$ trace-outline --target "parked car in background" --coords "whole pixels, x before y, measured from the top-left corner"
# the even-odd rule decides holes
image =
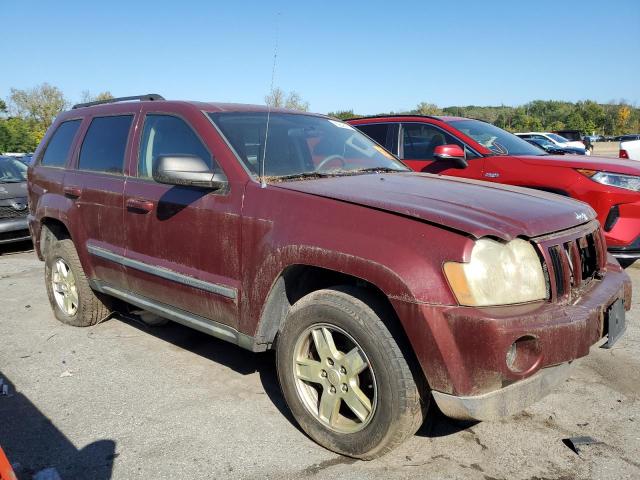
[[[546,153],[556,155],[572,154],[579,155],[585,155],[585,149],[578,148],[572,147],[562,147],[555,144],[545,139],[533,138],[528,139],[524,139],[529,143],[539,147],[543,149]]]
[[[6,156],[0,156],[0,244],[29,240],[30,236],[28,228],[27,216],[28,212],[27,191],[27,166],[14,157]]]
[[[377,141],[399,157],[414,170],[528,187],[567,196],[589,203],[596,211],[606,237],[609,250],[626,267],[640,256],[640,165],[619,159],[570,155],[549,155],[518,137],[486,122],[459,117],[400,115],[354,119],[349,122]]]
[[[619,153],[619,157],[622,158],[634,160],[640,160],[640,139],[634,139],[630,140],[620,141]]]
[[[404,164],[352,126],[324,116],[259,106],[167,101],[154,95],[137,97],[140,102],[110,100],[60,113],[42,141],[29,174],[30,226],[38,256],[44,263],[45,284],[55,317],[74,326],[92,326],[109,315],[113,297],[257,352],[275,348],[278,376],[285,400],[302,429],[317,442],[335,452],[366,459],[383,455],[419,428],[432,398],[445,414],[458,418],[488,419],[514,413],[544,395],[567,375],[572,361],[587,354],[607,334],[609,346],[623,333],[625,310],[631,307],[631,280],[605,249],[602,231],[589,205],[544,192],[411,172]]]
[[[571,141],[555,133],[541,132],[526,132],[522,133],[516,133],[517,136],[526,140],[531,139],[535,139],[546,140],[554,144],[559,147],[567,147],[578,148],[584,150],[586,155],[590,155],[590,151],[581,140],[577,140]]]

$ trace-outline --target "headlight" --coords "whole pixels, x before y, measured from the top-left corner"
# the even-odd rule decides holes
[[[522,303],[545,299],[547,295],[546,282],[541,262],[532,244],[522,239],[516,239],[504,244],[490,239],[481,239],[475,242],[469,263],[447,262],[444,266],[444,272],[459,304],[469,306],[490,306]]]
[[[578,172],[588,177],[594,181],[603,184],[634,191],[640,191],[640,176],[628,175],[585,169],[577,169]]]

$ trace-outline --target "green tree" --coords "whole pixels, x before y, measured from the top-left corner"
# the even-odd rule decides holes
[[[95,96],[91,94],[89,90],[83,90],[80,103],[87,103],[97,101],[107,100],[115,98],[110,91],[101,92]]]
[[[49,127],[56,116],[68,106],[68,103],[60,89],[47,83],[44,83],[31,89],[23,90],[11,88],[10,101],[10,108],[15,114],[15,116],[35,121],[42,124],[45,129]]]
[[[442,111],[437,105],[430,103],[422,102],[417,105],[415,109],[409,113],[414,113],[420,115],[442,115]]]
[[[349,110],[344,110],[333,112],[329,112],[327,115],[331,117],[337,118],[341,120],[345,120],[353,118],[359,118],[360,116],[361,115],[354,114],[353,108]]]

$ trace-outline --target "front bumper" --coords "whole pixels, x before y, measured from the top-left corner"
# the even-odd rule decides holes
[[[0,244],[4,244],[9,243],[27,240],[31,238],[28,227],[28,222],[26,217],[21,218],[0,219]]]
[[[569,375],[571,368],[571,362],[542,369],[532,376],[498,390],[475,396],[455,396],[436,391],[432,392],[435,401],[442,412],[449,417],[462,420],[479,420],[483,421],[492,420],[515,414],[544,397],[564,381]]]
[[[436,401],[444,412],[458,418],[484,419],[519,411],[541,398],[562,379],[564,368],[556,368],[587,355],[591,347],[607,335],[607,311],[618,300],[622,300],[627,311],[631,306],[631,283],[629,277],[610,255],[604,278],[595,279],[581,291],[572,291],[571,300],[558,303],[542,302],[534,304],[485,308],[399,303],[394,304],[401,319],[412,320],[403,324],[416,356]],[[528,360],[520,369],[508,364],[508,354],[512,345],[523,338],[530,349]]]

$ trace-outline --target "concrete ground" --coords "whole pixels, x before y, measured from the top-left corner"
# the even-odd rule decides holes
[[[43,264],[24,245],[0,250],[0,376],[8,387],[8,395],[0,395],[0,444],[16,467],[20,478],[105,479],[160,478],[315,478],[332,479],[457,478],[491,480],[500,479],[640,479],[640,308],[640,268],[629,268],[635,287],[635,306],[628,316],[629,327],[623,339],[611,351],[594,347],[589,357],[580,360],[570,379],[545,399],[515,417],[492,423],[462,424],[437,416],[397,450],[375,461],[363,462],[339,456],[316,445],[296,427],[280,394],[271,354],[253,354],[176,324],[151,328],[120,317],[86,329],[63,326],[52,317],[43,285]],[[603,443],[582,447],[578,456],[561,441],[573,436],[591,436]]]
[[[611,157],[618,158],[619,152],[619,142],[595,142],[594,145],[594,149],[592,153],[595,156]]]

